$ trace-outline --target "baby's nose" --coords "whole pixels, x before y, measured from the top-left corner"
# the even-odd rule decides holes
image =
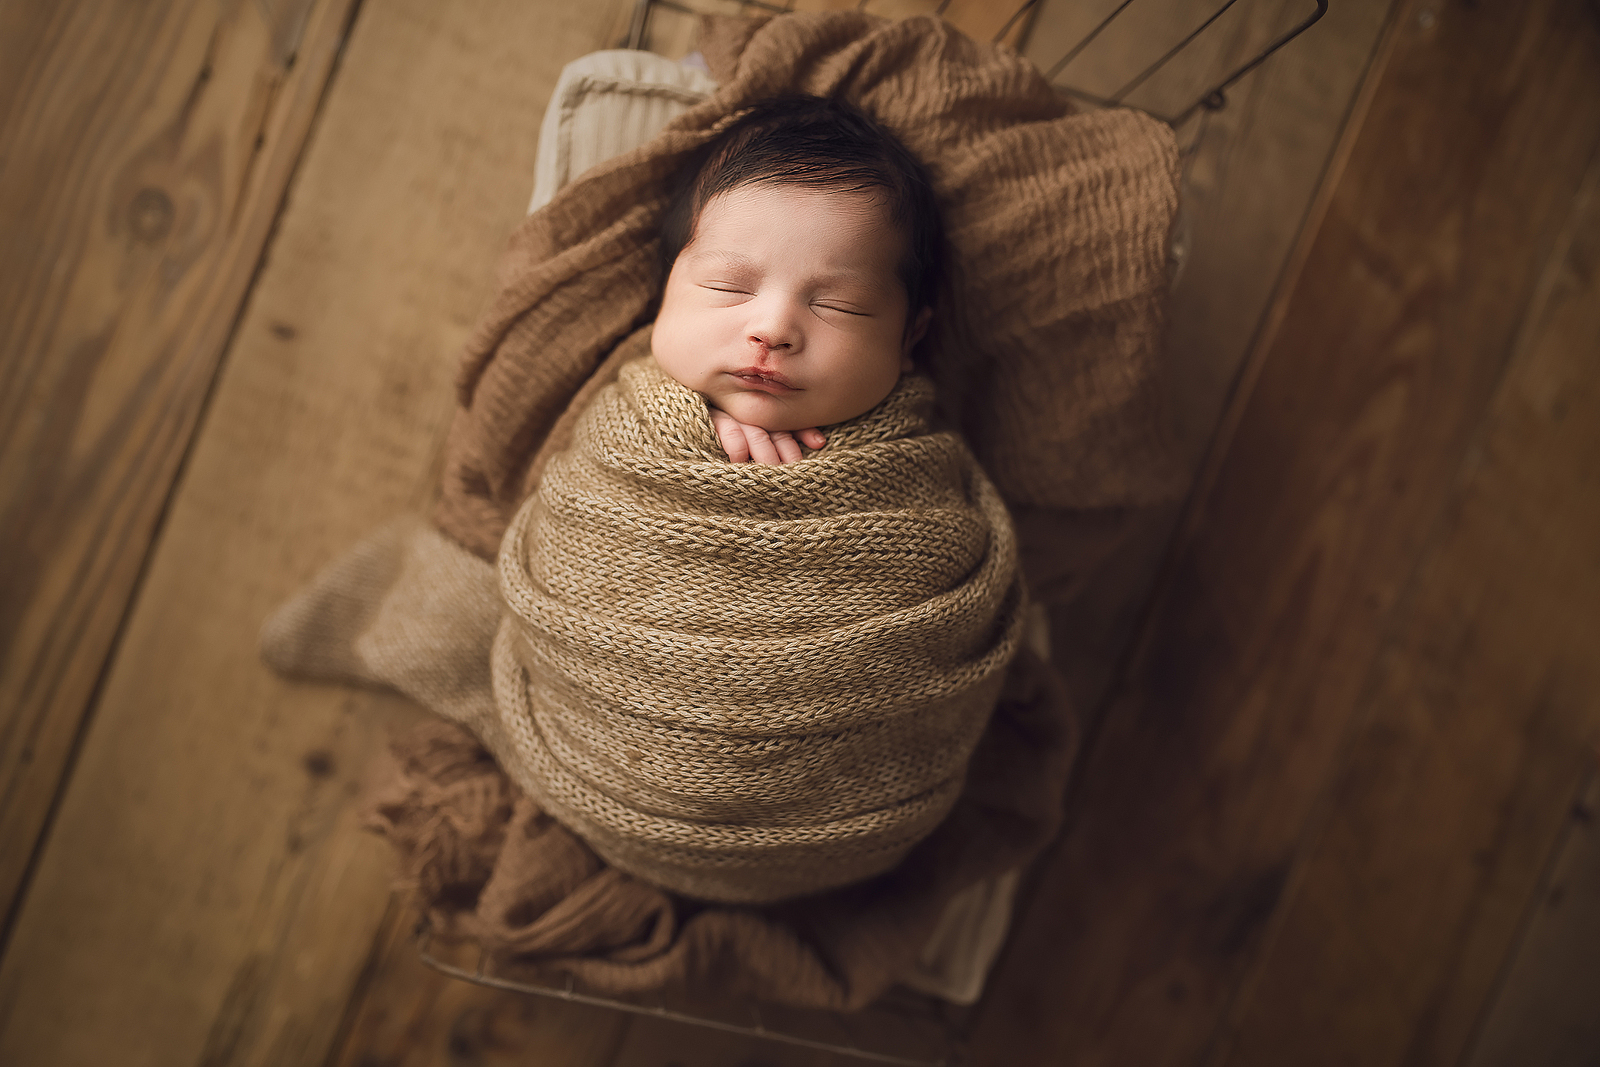
[[[796,350],[800,336],[800,327],[797,321],[802,312],[792,295],[784,292],[762,293],[750,307],[751,316],[746,320],[747,336],[750,344],[763,352],[786,352]]]
[[[764,351],[780,351],[792,348],[792,342],[782,338],[778,331],[767,330],[754,332],[750,335],[749,340],[753,346]]]

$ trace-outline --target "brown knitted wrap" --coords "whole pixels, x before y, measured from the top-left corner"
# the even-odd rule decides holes
[[[729,463],[718,446],[705,403],[645,359],[629,364],[577,422],[571,449],[551,459],[537,492],[511,522],[500,556],[501,588],[510,609],[496,642],[493,666],[506,769],[536,800],[618,868],[685,895],[724,902],[765,903],[857,881],[890,869],[946,816],[962,790],[967,763],[991,713],[1020,635],[1022,599],[1012,527],[1004,505],[958,435],[929,431],[932,386],[910,376],[874,411],[831,429],[825,448],[784,467]]]

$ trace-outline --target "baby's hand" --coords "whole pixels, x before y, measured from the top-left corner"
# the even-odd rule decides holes
[[[711,417],[721,445],[732,462],[740,463],[752,460],[757,463],[772,465],[796,462],[801,459],[801,443],[812,449],[820,449],[827,439],[818,429],[811,428],[794,431],[768,431],[762,428],[741,423],[725,412],[712,407]]]

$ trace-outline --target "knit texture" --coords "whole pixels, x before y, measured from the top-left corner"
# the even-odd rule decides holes
[[[468,341],[458,378],[460,407],[450,433],[437,521],[447,533],[485,558],[493,558],[507,525],[592,394],[584,390],[611,380],[624,359],[642,352],[658,289],[657,233],[675,173],[722,125],[752,101],[780,93],[839,94],[893,130],[929,170],[944,215],[953,268],[924,346],[943,401],[1008,503],[1064,510],[1133,506],[1169,499],[1180,489],[1157,370],[1165,303],[1167,242],[1177,200],[1177,153],[1170,129],[1128,109],[1076,114],[1031,64],[1007,48],[976,43],[934,18],[888,21],[854,12],[708,21],[701,45],[719,88],[644,146],[608,161],[563,188],[514,232],[500,265],[497,291]]]
[[[444,720],[427,723],[396,739],[369,792],[365,819],[396,846],[402,883],[412,887],[436,937],[469,940],[485,950],[497,975],[560,984],[570,977],[585,990],[623,996],[671,987],[820,1008],[855,1010],[873,1001],[910,970],[957,891],[1006,871],[1049,839],[1059,817],[1061,790],[1076,738],[1054,675],[1024,646],[1012,664],[993,716],[971,760],[968,784],[950,815],[891,871],[867,881],[791,902],[763,907],[688,905],[671,893],[610,866],[520,790],[473,735]]]
[[[628,365],[578,422],[572,448],[551,460],[537,491],[512,522],[500,555],[501,587],[509,610],[493,658],[498,724],[473,724],[486,737],[503,731],[503,765],[527,792],[616,867],[690,897],[761,904],[854,882],[889,869],[953,807],[1020,635],[1022,601],[1014,538],[1004,505],[957,435],[929,432],[932,385],[910,375],[873,411],[829,430],[825,448],[790,465],[730,464],[718,445],[705,402],[646,359]]]
[[[953,899],[970,887],[1013,869],[1049,840],[1059,817],[1062,790],[1075,749],[1075,726],[1058,679],[1023,642],[1005,675],[998,702],[967,766],[965,782],[951,813],[894,868],[874,878],[790,902],[760,907],[698,904],[618,870],[529,797],[501,768],[512,762],[498,728],[486,650],[503,614],[495,569],[415,517],[387,525],[328,567],[268,621],[261,637],[266,660],[293,677],[391,684],[443,716],[394,739],[393,758],[375,765],[365,794],[366,819],[396,846],[402,883],[413,888],[436,936],[472,940],[492,956],[497,973],[543,979],[573,977],[594,993],[629,994],[674,985],[816,1007],[859,1008],[912,969]]]

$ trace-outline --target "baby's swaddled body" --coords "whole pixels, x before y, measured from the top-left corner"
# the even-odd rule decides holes
[[[660,240],[667,273],[648,358],[626,365],[577,420],[569,448],[552,457],[502,541],[498,565],[506,610],[492,656],[497,721],[487,737],[504,769],[544,808],[616,868],[694,898],[751,905],[819,892],[889,871],[952,810],[1018,644],[1022,606],[1014,534],[1003,502],[958,435],[931,428],[932,384],[915,373],[912,352],[927,327],[938,279],[939,217],[927,174],[890,134],[839,100],[796,96],[759,103],[723,130],[664,218]]]
[[[1018,641],[1022,597],[1010,520],[998,496],[958,436],[929,429],[932,389],[926,379],[909,375],[872,411],[829,430],[827,446],[799,462],[772,466],[728,463],[701,398],[643,359],[627,366],[580,419],[570,449],[553,459],[508,533],[499,559],[502,587],[509,609],[495,646],[494,674],[506,768],[541,805],[618,868],[695,898],[752,904],[819,891],[887,871],[952,807]]]

